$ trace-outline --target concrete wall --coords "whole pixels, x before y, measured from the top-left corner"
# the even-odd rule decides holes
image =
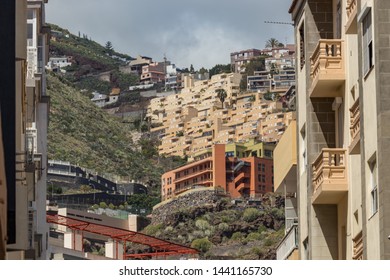
[[[390,234],[390,173],[388,172],[390,165],[390,153],[389,149],[390,141],[390,100],[389,96],[390,88],[390,36],[389,32],[390,28],[390,2],[385,0],[376,0],[374,8],[374,23],[377,28],[374,30],[375,38],[374,43],[376,47],[375,49],[376,77],[377,99],[378,154],[379,202],[379,226],[380,259],[390,259],[390,242],[387,238]]]

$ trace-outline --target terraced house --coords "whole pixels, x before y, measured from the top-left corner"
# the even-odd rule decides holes
[[[297,143],[296,164],[292,159],[279,179],[275,179],[279,191],[297,197],[296,205],[291,202],[291,207],[299,212],[298,229],[293,232],[286,232],[286,237],[279,247],[279,258],[321,259],[390,259],[390,194],[389,189],[390,175],[388,171],[390,164],[389,95],[390,67],[390,2],[386,0],[293,0],[289,11],[294,21],[297,47],[297,123],[296,134]],[[295,149],[294,145],[285,146],[286,151]],[[275,161],[275,174],[281,170]],[[296,168],[295,178],[291,172]]]

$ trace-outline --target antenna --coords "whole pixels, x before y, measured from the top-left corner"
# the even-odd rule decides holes
[[[290,25],[294,26],[294,23],[292,22],[286,22],[272,21],[264,21],[264,23],[271,24],[279,24]]]

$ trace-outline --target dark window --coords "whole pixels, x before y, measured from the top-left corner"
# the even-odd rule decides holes
[[[371,11],[369,11],[362,21],[363,35],[363,74],[366,75],[373,66],[374,65],[373,56],[373,50],[372,29],[372,24]]]

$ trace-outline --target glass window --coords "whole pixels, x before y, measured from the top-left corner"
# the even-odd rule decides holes
[[[373,66],[374,65],[373,56],[373,49],[372,30],[372,26],[371,11],[369,11],[362,21],[363,41],[363,45],[362,43],[363,49],[363,74],[366,75]]]

